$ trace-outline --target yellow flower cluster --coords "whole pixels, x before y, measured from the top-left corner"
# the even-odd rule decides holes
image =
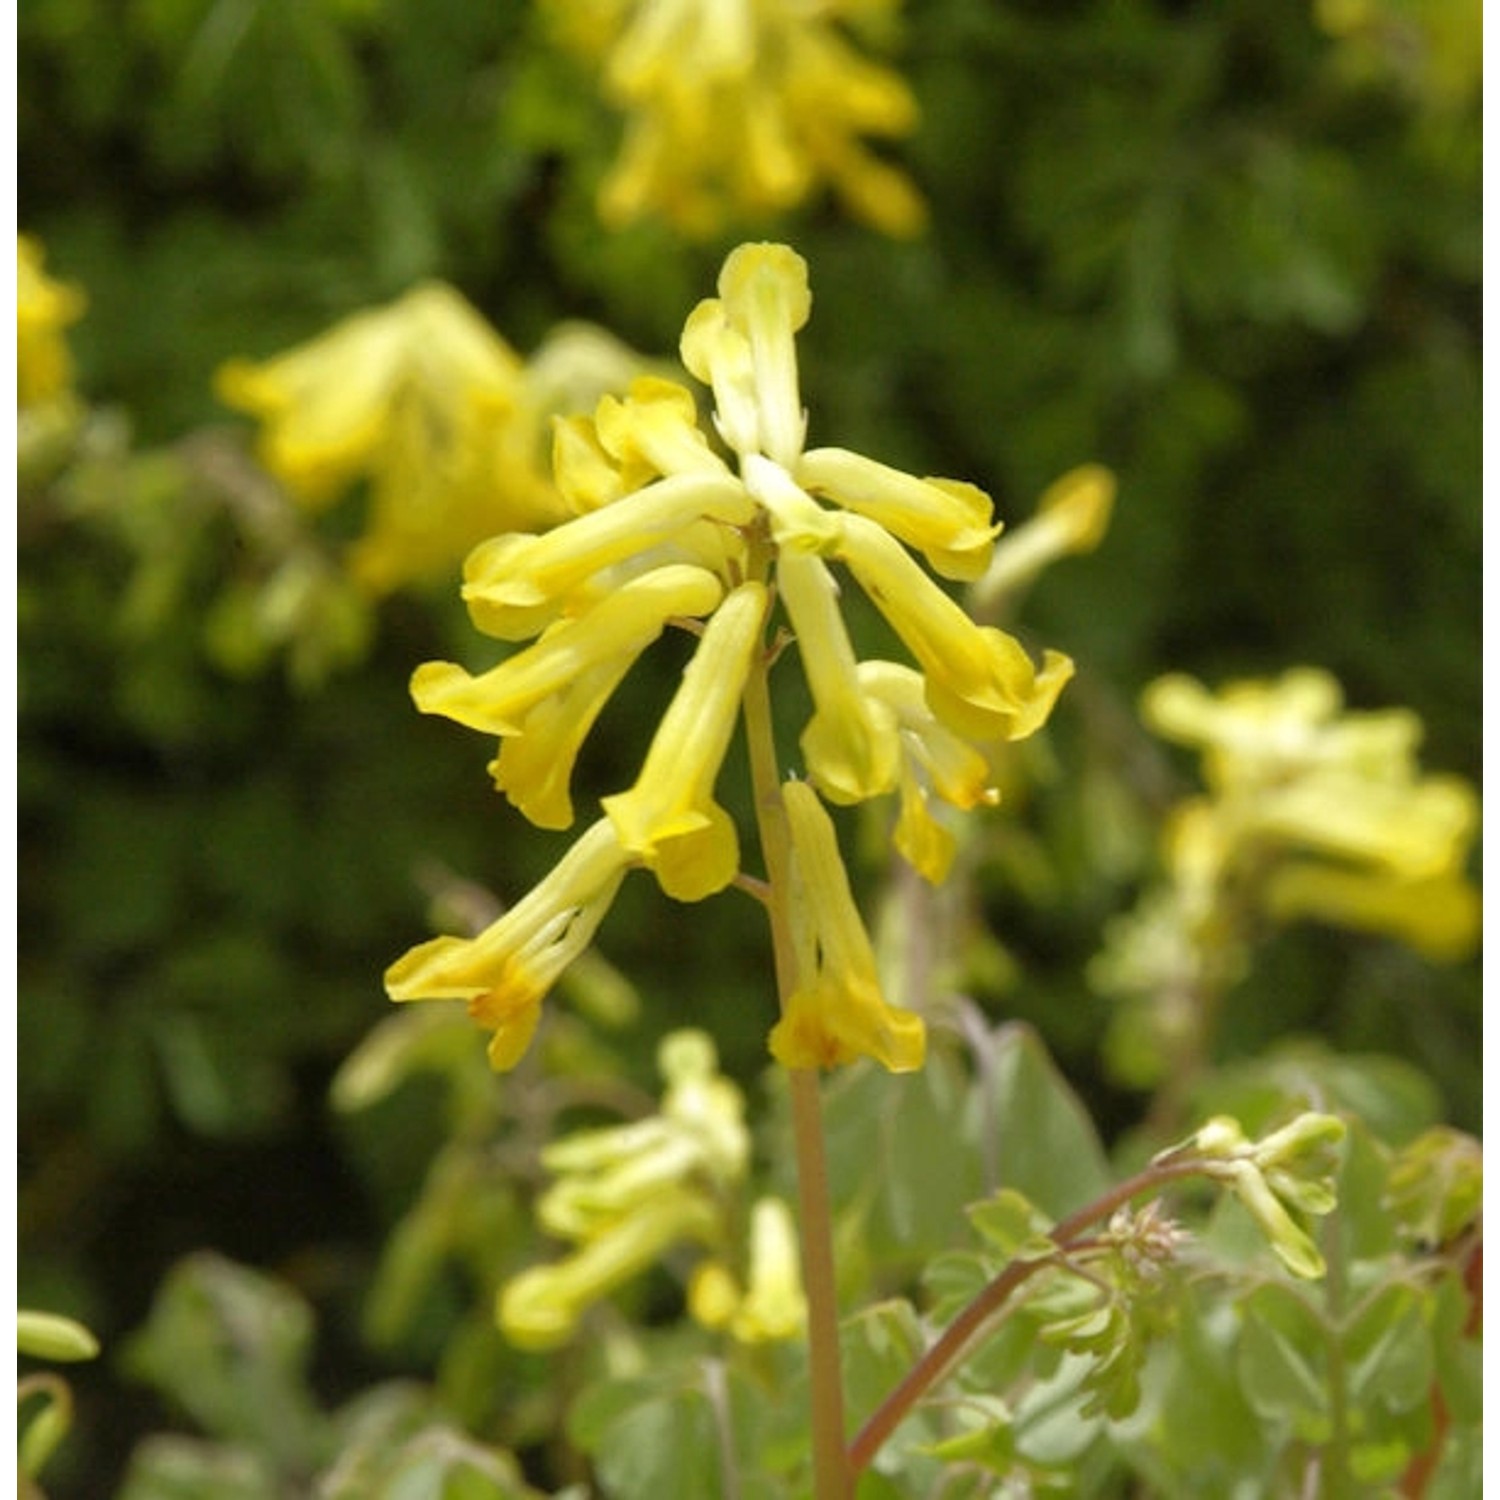
[[[489,1057],[498,1068],[511,1066],[532,1038],[544,993],[590,941],[628,870],[648,868],[669,897],[694,902],[726,888],[740,873],[739,835],[714,791],[748,681],[766,662],[773,604],[785,610],[814,706],[800,741],[807,781],[784,788],[795,896],[791,905],[798,985],[771,1040],[776,1058],[794,1069],[826,1066],[866,1054],[899,1071],[921,1065],[924,1034],[919,1020],[886,1004],[822,799],[846,805],[893,793],[901,798],[896,846],[929,880],[943,879],[951,851],[929,805],[933,798],[963,809],[997,801],[988,755],[997,742],[1025,738],[1043,724],[1074,667],[1066,656],[1048,650],[1039,669],[1012,635],[975,624],[908,551],[951,580],[977,580],[988,569],[997,532],[988,496],[970,484],[911,476],[840,448],[807,449],[794,340],[812,307],[804,261],[784,244],[744,244],[726,259],[717,288],[687,319],[680,347],[686,368],[713,390],[715,427],[734,462],[711,446],[688,389],[656,378],[640,379],[623,399],[603,397],[593,419],[556,423],[555,480],[574,517],[545,533],[498,535],[469,555],[463,591],[476,626],[500,639],[532,642],[478,676],[448,662],[423,665],[412,680],[417,706],[500,737],[492,774],[511,802],[539,827],[571,826],[570,772],[587,733],[636,658],[670,624],[689,624],[699,641],[632,787],[602,799],[602,812],[542,883],[477,938],[439,937],[415,948],[386,972],[393,999],[465,998],[476,1021],[494,1031]],[[838,568],[861,587],[917,663],[858,659],[840,610]]]
[[[69,398],[71,392],[72,362],[63,331],[83,313],[87,301],[80,290],[51,278],[44,269],[44,250],[34,238],[18,235],[17,315],[18,319],[17,360],[17,401],[22,410]]]
[[[589,405],[602,390],[624,386],[640,362],[598,330],[566,326],[530,363],[523,361],[468,302],[443,283],[419,286],[387,307],[359,312],[324,333],[265,362],[228,361],[216,375],[219,399],[261,421],[260,460],[302,505],[315,511],[331,506],[362,480],[369,488],[365,527],[347,559],[351,574],[370,594],[379,595],[453,567],[478,541],[499,531],[547,526],[568,515],[546,470],[546,426],[554,411]]]
[[[1436,959],[1459,958],[1471,950],[1479,928],[1479,899],[1464,870],[1478,824],[1478,799],[1472,787],[1460,777],[1422,774],[1415,758],[1423,727],[1411,711],[1346,712],[1338,681],[1322,670],[1298,667],[1274,681],[1234,682],[1215,695],[1191,678],[1173,674],[1149,687],[1142,708],[1147,724],[1169,739],[1199,748],[1208,794],[1179,808],[1168,838],[1169,859],[1181,887],[1206,891],[1252,880],[1251,899],[1275,920],[1313,919],[1393,935]]]
[[[925,205],[905,176],[869,149],[863,137],[897,138],[915,127],[918,107],[902,78],[855,50],[842,25],[892,21],[897,0],[550,0],[551,17],[562,44],[601,65],[604,95],[628,117],[621,154],[601,187],[600,214],[613,225],[655,213],[686,234],[712,234],[731,218],[786,211],[826,181],[858,219],[892,236],[911,236],[925,226]]]
[[[743,1120],[743,1099],[735,1085],[718,1073],[715,1049],[705,1033],[686,1029],[666,1036],[659,1049],[659,1066],[666,1084],[659,1113],[630,1123],[574,1133],[543,1148],[542,1163],[557,1179],[539,1199],[536,1216],[545,1230],[576,1247],[564,1260],[528,1269],[506,1283],[499,1297],[499,1321],[508,1338],[521,1347],[546,1350],[569,1340],[585,1310],[654,1264],[671,1248],[688,1243],[711,1253],[693,1272],[688,1309],[706,1326],[727,1329],[744,1343],[790,1338],[802,1333],[805,1309],[790,1211],[781,1199],[763,1198],[753,1205],[744,1286],[730,1265],[736,1256],[738,1204],[749,1161],[750,1139]]]

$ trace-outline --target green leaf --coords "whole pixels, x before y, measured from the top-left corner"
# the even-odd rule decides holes
[[[1049,1235],[1050,1223],[1022,1193],[1012,1188],[1004,1188],[990,1198],[969,1207],[968,1216],[976,1231],[1005,1258],[1027,1260],[1044,1259],[1056,1253],[1056,1245]]]
[[[1432,1339],[1424,1313],[1425,1298],[1409,1285],[1392,1283],[1363,1305],[1357,1317],[1343,1334],[1349,1397],[1354,1404],[1400,1412],[1426,1403],[1434,1374]]]
[[[147,1322],[126,1347],[126,1367],[180,1406],[211,1435],[238,1440],[288,1466],[307,1469],[319,1463],[328,1439],[325,1420],[314,1406],[303,1377],[312,1335],[312,1316],[306,1304],[282,1283],[206,1251],[177,1262],[158,1290]]]
[[[264,1456],[243,1449],[175,1435],[155,1435],[136,1446],[119,1500],[280,1500],[283,1490]]]
[[[1259,1287],[1242,1305],[1243,1326],[1236,1366],[1243,1392],[1256,1412],[1267,1420],[1288,1423],[1302,1439],[1316,1443],[1326,1442],[1331,1433],[1326,1374],[1326,1333],[1317,1313],[1292,1290],[1275,1282]]]
[[[1037,1034],[1027,1026],[1006,1024],[987,1038],[979,1053],[980,1074],[967,1102],[963,1131],[990,1167],[994,1185],[1018,1190],[1054,1219],[1058,1220],[1102,1194],[1111,1182],[1106,1156],[1088,1111],[1062,1077]]]

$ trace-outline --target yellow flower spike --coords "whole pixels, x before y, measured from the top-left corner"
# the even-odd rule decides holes
[[[918,478],[843,449],[827,448],[806,452],[798,461],[792,477],[814,496],[823,496],[880,524],[895,537],[922,552],[934,569],[947,578],[968,581],[979,578],[988,565],[1001,524],[992,520],[993,502],[979,487],[958,481]]]
[[[641,474],[640,484],[659,475],[703,471],[721,474],[727,472],[726,465],[711,449],[698,423],[696,405],[692,393],[678,383],[653,376],[642,376],[633,381],[624,400],[607,395],[601,399],[594,418],[599,444],[629,473],[632,466]]]
[[[44,269],[44,253],[40,243],[28,235],[18,235],[17,297],[17,402],[22,409],[67,395],[72,381],[72,360],[62,331],[82,315],[87,299],[79,289],[51,278]]]
[[[1041,727],[1075,668],[1070,657],[1047,649],[1039,671],[1019,642],[996,628],[978,626],[936,585],[893,537],[871,520],[852,514],[840,517],[842,536],[836,552],[920,664],[927,680],[927,700],[938,718],[962,735],[978,740],[1023,739]]]
[[[556,621],[530,646],[476,677],[451,662],[428,662],[415,669],[411,684],[412,697],[420,712],[444,715],[469,727],[505,737],[522,734],[531,710],[543,700],[557,695],[598,664],[623,658],[625,668],[660,635],[671,618],[709,615],[723,597],[722,585],[709,571],[686,564],[668,564],[630,580],[578,616]]]
[[[856,660],[837,602],[837,586],[825,565],[816,556],[790,551],[782,553],[777,568],[777,585],[797,638],[798,649],[816,709],[800,740],[810,779],[830,801],[847,805],[881,795],[895,788],[899,762],[895,716],[887,706],[862,692]]]
[[[680,686],[661,721],[634,788],[602,799],[602,806],[617,831],[622,846],[655,873],[663,891],[679,900],[698,901],[726,887],[738,872],[739,846],[733,819],[713,800],[713,787],[735,726],[753,652],[759,647],[768,601],[765,586],[748,581],[731,592],[710,618]]]
[[[544,880],[482,933],[472,938],[440,937],[416,946],[386,970],[385,985],[389,998],[399,1001],[455,998],[467,1000],[474,1022],[495,1032],[488,1051],[492,1065],[502,1071],[514,1065],[527,1046],[538,1022],[540,1003],[562,972],[588,945],[634,860],[622,847],[608,819],[601,819],[585,832]]]
[[[789,906],[798,966],[797,985],[770,1037],[771,1053],[787,1068],[831,1068],[868,1055],[894,1073],[920,1069],[925,1057],[925,1026],[919,1016],[890,1007],[881,995],[873,951],[853,898],[832,822],[811,785],[793,780],[782,788],[792,847],[792,891]]]
[[[567,1343],[586,1309],[656,1263],[669,1248],[684,1240],[711,1241],[718,1231],[718,1217],[709,1201],[691,1190],[672,1188],[660,1193],[558,1263],[530,1268],[505,1284],[498,1299],[498,1319],[503,1332],[516,1347],[541,1351]]]
[[[998,601],[1030,584],[1043,569],[1063,556],[1091,551],[1099,545],[1109,526],[1117,488],[1113,472],[1098,464],[1086,464],[1073,469],[1052,483],[1042,495],[1035,516],[1008,532],[995,548],[990,564],[970,593],[970,606],[981,614],[993,608]]]
[[[728,323],[743,335],[750,349],[759,433],[756,449],[784,467],[792,467],[802,450],[807,420],[800,399],[794,334],[809,321],[811,302],[806,261],[784,243],[741,244],[726,257],[717,283]]]
[[[644,553],[706,518],[738,526],[753,520],[755,505],[740,483],[729,474],[696,473],[666,477],[595,511],[587,512],[542,535],[501,534],[473,550],[466,561],[463,594],[476,627],[503,639],[521,639],[538,631],[568,606],[569,598],[601,570]]]

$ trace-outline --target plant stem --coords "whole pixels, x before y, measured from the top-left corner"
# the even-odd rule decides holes
[[[833,1237],[818,1074],[812,1069],[788,1069],[798,1178],[799,1227],[804,1285],[808,1306],[808,1334],[815,1500],[847,1500],[852,1493],[852,1477],[846,1452]],[[744,711],[756,814],[767,878],[766,905],[770,922],[779,1000],[783,1008],[792,995],[797,976],[789,917],[790,885],[790,846],[774,743],[767,663],[763,658],[753,666],[744,694]]]
[[[862,1427],[849,1448],[849,1465],[855,1476],[870,1464],[880,1447],[923,1395],[941,1378],[980,1329],[998,1312],[1013,1292],[1038,1269],[1055,1264],[1055,1257],[1011,1261],[956,1317]],[[1119,1184],[1059,1223],[1050,1234],[1061,1256],[1078,1248],[1078,1241],[1090,1227],[1144,1192],[1156,1190],[1167,1182],[1199,1174],[1203,1164],[1194,1156],[1158,1162]]]

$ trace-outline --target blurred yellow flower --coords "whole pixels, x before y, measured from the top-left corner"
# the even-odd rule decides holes
[[[40,243],[28,235],[18,235],[17,313],[18,321],[17,358],[17,397],[20,408],[34,407],[66,397],[71,393],[72,359],[62,332],[82,315],[87,302],[82,290],[51,278],[44,269],[45,253]]]
[[[547,472],[548,420],[559,403],[596,401],[602,389],[628,378],[629,354],[600,332],[566,324],[528,366],[458,293],[439,282],[420,286],[385,307],[359,312],[302,345],[264,361],[230,360],[216,374],[219,399],[260,420],[259,458],[301,503],[316,511],[330,506],[363,481],[369,491],[364,529],[347,558],[351,574],[375,596],[442,573],[478,542],[494,533],[550,525],[571,514]]]
[[[732,219],[782,212],[800,203],[821,185],[829,185],[856,218],[892,236],[911,236],[925,227],[926,206],[907,178],[866,144],[867,138],[892,139],[907,135],[917,124],[917,103],[901,77],[857,51],[843,28],[891,26],[898,0],[548,0],[559,42],[600,66],[604,96],[627,116],[622,149],[600,190],[599,209],[605,221],[618,226],[654,213],[687,235],[711,235]]]
[[[1337,679],[1317,668],[1292,668],[1277,680],[1232,682],[1216,694],[1181,674],[1165,677],[1150,685],[1142,701],[1146,723],[1168,738],[1200,749],[1209,796],[1192,802],[1205,833],[1196,846],[1214,849],[1207,887],[1239,870],[1254,871],[1254,898],[1279,920],[1307,917],[1394,935],[1435,956],[1460,957],[1473,946],[1479,927],[1479,899],[1465,876],[1465,863],[1478,830],[1479,804],[1475,789],[1461,777],[1422,773],[1416,758],[1423,725],[1405,709],[1366,712],[1346,711]],[[1185,875],[1182,839],[1173,867]]]
[[[799,1337],[805,1327],[807,1307],[800,1271],[800,1250],[791,1209],[783,1199],[766,1196],[752,1206],[748,1274],[743,1285],[730,1267],[720,1260],[705,1261],[695,1270],[689,1290],[689,1309],[696,1321],[708,1328],[724,1328],[741,1343],[756,1344]]]
[[[683,1029],[662,1039],[657,1062],[666,1084],[659,1112],[633,1122],[583,1131],[554,1141],[542,1150],[542,1164],[557,1177],[537,1203],[538,1220],[546,1231],[576,1246],[565,1259],[526,1270],[506,1283],[499,1297],[499,1322],[510,1341],[524,1348],[547,1349],[568,1341],[587,1309],[651,1266],[671,1247],[689,1242],[720,1251],[729,1247],[734,1200],[748,1168],[750,1145],[739,1089],[719,1073],[715,1046],[704,1032]]]

